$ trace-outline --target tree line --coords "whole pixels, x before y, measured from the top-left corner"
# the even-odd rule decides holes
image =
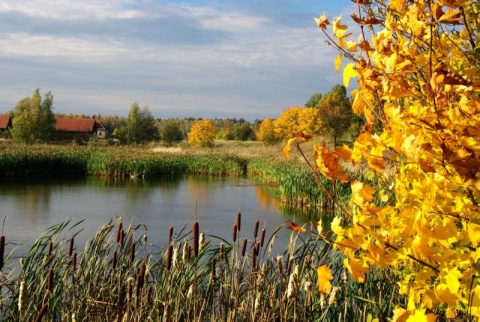
[[[13,121],[13,126],[6,134],[16,141],[29,144],[40,142],[52,142],[55,138],[55,117],[90,118],[101,120],[109,134],[110,138],[125,144],[142,144],[153,141],[162,143],[168,146],[187,140],[190,145],[194,146],[211,147],[216,139],[245,141],[250,140],[258,140],[267,145],[275,144],[299,132],[317,134],[331,135],[334,143],[351,127],[352,123],[358,123],[351,109],[351,104],[343,86],[335,85],[331,91],[325,94],[316,93],[306,102],[304,107],[292,107],[285,109],[277,119],[256,120],[251,123],[242,118],[224,119],[170,118],[165,119],[155,118],[152,114],[148,106],[141,107],[137,102],[132,104],[127,117],[104,115],[65,114],[53,112],[53,94],[48,92],[42,96],[39,89],[35,90],[32,96],[20,100],[9,114]]]

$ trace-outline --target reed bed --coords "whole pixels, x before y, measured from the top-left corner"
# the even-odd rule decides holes
[[[398,296],[396,282],[388,270],[368,274],[366,283],[358,286],[344,270],[341,256],[313,232],[302,234],[293,232],[284,253],[271,253],[279,229],[287,229],[283,226],[268,234],[257,222],[251,223],[253,236],[241,237],[240,229],[245,229],[245,223],[241,223],[241,215],[237,213],[236,220],[232,219],[232,239],[228,240],[205,234],[201,231],[201,223],[196,222],[177,231],[171,227],[165,235],[169,242],[162,246],[149,244],[146,230],[139,226],[123,226],[121,219],[110,220],[82,247],[75,244],[77,224],[66,221],[50,228],[36,240],[25,258],[20,259],[20,265],[12,261],[12,250],[4,257],[7,264],[1,270],[0,315],[3,321],[352,321],[366,321],[373,316],[384,320],[391,315],[393,305],[405,300]],[[316,267],[327,264],[335,273],[334,286],[329,294],[318,293]]]
[[[91,175],[122,177],[131,177],[150,178],[158,176],[192,174],[219,176],[243,176],[246,172],[246,160],[230,155],[171,153],[156,153],[146,150],[124,147],[82,147],[45,145],[29,146],[18,145],[12,146],[0,146],[0,177],[12,179],[79,177]]]

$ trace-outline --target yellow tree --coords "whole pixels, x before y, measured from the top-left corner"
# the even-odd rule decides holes
[[[365,117],[367,123],[352,149],[346,147],[329,150],[322,146],[315,148],[316,168],[327,177],[351,182],[352,192],[349,208],[344,210],[344,216],[335,218],[330,226],[336,235],[335,244],[346,256],[344,264],[358,282],[364,282],[366,273],[373,267],[393,268],[400,279],[400,292],[409,298],[407,307],[399,307],[394,310],[393,321],[434,321],[440,313],[443,318],[478,319],[480,315],[480,86],[480,7],[477,0],[390,0],[356,0],[358,10],[351,17],[358,25],[359,35],[354,37],[338,17],[331,24],[325,16],[315,19],[319,28],[339,51],[335,64],[337,69],[341,68],[342,60],[349,59],[343,70],[344,85],[348,86],[350,79],[358,77],[358,87],[353,93],[353,111]],[[364,160],[378,179],[392,172],[396,181],[390,193],[343,174],[338,164],[339,159],[355,164]],[[372,132],[373,124],[379,121],[384,124],[377,133]]]
[[[188,134],[188,142],[191,146],[200,147],[212,147],[214,144],[216,132],[216,128],[211,120],[205,119],[207,120],[201,120],[195,121],[192,125],[190,132]]]
[[[275,131],[277,136],[283,139],[287,139],[295,135],[300,132],[312,134],[318,133],[321,129],[321,124],[319,116],[319,111],[314,108],[307,108],[295,106],[285,109],[279,117],[275,121]]]
[[[272,145],[277,143],[282,140],[280,139],[275,132],[275,121],[272,119],[268,118],[263,120],[259,127],[259,129],[256,133],[257,140],[262,142],[266,145]]]

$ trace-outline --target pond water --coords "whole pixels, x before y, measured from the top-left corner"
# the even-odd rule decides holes
[[[72,217],[72,223],[86,220],[78,226],[83,230],[76,239],[77,246],[81,246],[104,224],[116,216],[123,216],[123,224],[127,225],[131,222],[136,225],[142,224],[138,237],[146,232],[150,243],[163,248],[168,242],[168,230],[171,225],[177,233],[186,226],[188,232],[195,219],[199,222],[200,231],[204,231],[208,235],[215,235],[231,241],[232,229],[238,211],[242,213],[241,237],[253,238],[253,228],[256,220],[260,221],[260,228],[265,228],[267,238],[278,227],[293,217],[282,211],[280,205],[262,186],[244,178],[220,178],[189,176],[183,177],[167,177],[154,180],[100,178],[96,177],[71,181],[39,181],[31,183],[0,183],[0,219],[4,219],[3,233],[9,245],[22,245],[25,250],[46,228]],[[276,239],[277,251],[283,248],[290,236],[290,231],[283,227],[278,233]],[[66,239],[72,235],[67,233]]]

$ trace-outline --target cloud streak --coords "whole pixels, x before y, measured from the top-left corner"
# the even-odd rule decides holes
[[[134,102],[149,106],[156,117],[243,117],[249,119],[275,117],[285,108],[292,105],[302,105],[314,92],[326,92],[341,79],[332,69],[334,50],[326,45],[311,18],[319,13],[317,9],[312,14],[297,6],[267,10],[260,5],[246,5],[233,1],[230,6],[209,1],[179,4],[167,1],[92,1],[74,2],[65,0],[49,1],[18,0],[13,4],[0,4],[0,68],[2,72],[0,79],[0,112],[11,110],[18,101],[39,87],[44,92],[51,90],[55,97],[54,104],[56,112],[71,113],[127,115],[130,104]]]

